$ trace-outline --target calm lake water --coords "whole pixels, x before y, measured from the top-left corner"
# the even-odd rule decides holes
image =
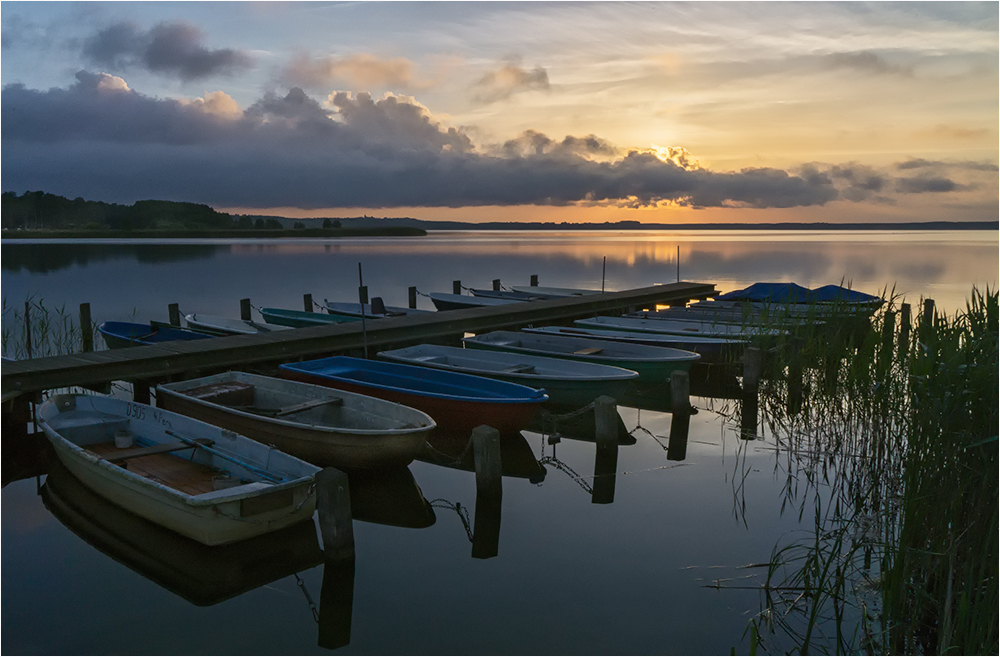
[[[400,471],[351,477],[357,559],[353,571],[323,565],[313,531],[226,552],[191,550],[151,527],[125,528],[113,509],[91,499],[64,475],[8,481],[13,464],[5,453],[2,504],[2,652],[9,654],[320,654],[349,626],[349,643],[335,652],[370,654],[724,654],[749,651],[746,623],[759,611],[760,568],[743,568],[768,561],[775,544],[812,524],[808,509],[800,525],[801,498],[784,507],[786,479],[769,434],[749,443],[739,439],[735,403],[722,397],[696,396],[684,460],[668,460],[672,416],[649,408],[619,406],[622,421],[635,443],[621,446],[609,477],[587,436],[565,437],[553,446],[539,430],[504,437],[503,496],[495,558],[473,558],[473,545],[456,502],[476,527],[476,487],[470,461],[455,462],[465,443],[441,435],[425,458]],[[179,243],[89,242],[2,245],[3,329],[29,296],[52,307],[90,302],[94,321],[166,319],[168,303],[179,303],[181,311],[239,316],[239,299],[249,297],[254,305],[300,309],[304,292],[318,300],[356,300],[359,262],[370,294],[392,305],[407,305],[407,287],[450,293],[453,279],[471,287],[526,284],[537,273],[541,285],[598,288],[619,289],[676,281],[678,245],[681,279],[715,284],[723,292],[759,281],[791,281],[809,287],[845,281],[865,293],[894,289],[915,307],[926,296],[950,313],[963,306],[972,286],[997,285],[999,236],[995,232],[703,232],[439,232],[423,238]]]

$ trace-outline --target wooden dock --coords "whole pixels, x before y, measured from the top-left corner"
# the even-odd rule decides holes
[[[46,390],[76,386],[100,386],[120,380],[148,383],[186,378],[244,367],[269,367],[280,363],[328,356],[367,348],[370,353],[392,347],[427,342],[455,340],[465,334],[504,329],[515,329],[530,325],[563,324],[582,318],[602,314],[618,314],[624,311],[662,304],[679,304],[713,295],[716,287],[711,284],[681,282],[610,293],[378,319],[345,323],[266,333],[167,343],[116,350],[91,352],[18,361],[3,361],[0,382],[5,399],[13,393],[36,393]]]

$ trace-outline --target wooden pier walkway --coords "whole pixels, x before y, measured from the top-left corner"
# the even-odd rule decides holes
[[[327,356],[368,347],[369,351],[423,342],[452,341],[467,333],[480,333],[491,330],[514,329],[530,325],[559,324],[599,314],[616,314],[632,308],[652,307],[656,304],[677,304],[714,295],[716,286],[710,284],[681,282],[610,293],[369,320],[363,322],[353,322],[258,334],[174,342],[116,350],[92,352],[17,361],[3,361],[0,382],[5,399],[12,393],[31,393],[74,386],[101,386],[117,380],[153,382],[185,378],[244,367],[267,367],[280,363]]]

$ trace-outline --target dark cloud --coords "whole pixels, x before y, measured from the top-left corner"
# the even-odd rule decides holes
[[[869,166],[852,163],[847,165],[836,165],[830,168],[829,173],[831,179],[837,182],[841,192],[842,197],[848,200],[857,202],[876,199],[885,190],[891,185],[891,177],[877,171]]]
[[[119,202],[148,198],[201,202],[218,206],[375,207],[603,203],[632,206],[669,202],[690,207],[786,207],[820,205],[841,197],[837,185],[875,188],[875,183],[860,170],[828,172],[815,165],[794,173],[772,168],[751,168],[736,172],[717,172],[662,159],[648,152],[619,153],[614,146],[593,135],[555,140],[537,132],[528,132],[488,154],[476,151],[467,133],[439,124],[426,108],[407,98],[390,96],[375,101],[370,94],[335,93],[323,104],[296,88],[284,95],[268,94],[243,111],[225,93],[192,101],[153,99],[129,89],[124,80],[109,75],[81,72],[71,88],[42,91],[9,84],[0,96],[4,155],[1,163],[5,190],[43,189],[53,193]]]
[[[895,182],[896,190],[902,193],[935,193],[956,191],[963,188],[959,184],[947,178],[931,176],[920,176],[916,177],[907,177],[897,178]]]
[[[83,42],[82,53],[86,59],[93,63],[111,70],[124,70],[132,66],[140,66],[152,72],[175,76],[187,81],[203,78],[219,74],[230,74],[253,66],[252,58],[245,52],[232,49],[211,50],[202,45],[203,34],[198,28],[187,23],[159,23],[148,31],[143,31],[131,23],[123,22],[109,26]]]
[[[546,70],[540,65],[531,70],[521,67],[519,60],[513,58],[497,70],[489,72],[476,82],[474,90],[474,99],[480,102],[489,103],[506,99],[517,93],[536,90],[548,90],[550,86]]]
[[[897,164],[896,163],[895,168],[900,170],[921,169],[936,169],[940,170],[949,169],[960,169],[976,171],[996,171],[1000,170],[996,164],[988,162],[954,161],[933,161],[920,158],[912,158],[908,160]]]

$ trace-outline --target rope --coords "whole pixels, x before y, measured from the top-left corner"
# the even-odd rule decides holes
[[[427,294],[422,292],[418,289],[414,288],[416,293],[419,295],[429,298],[431,297]]]

